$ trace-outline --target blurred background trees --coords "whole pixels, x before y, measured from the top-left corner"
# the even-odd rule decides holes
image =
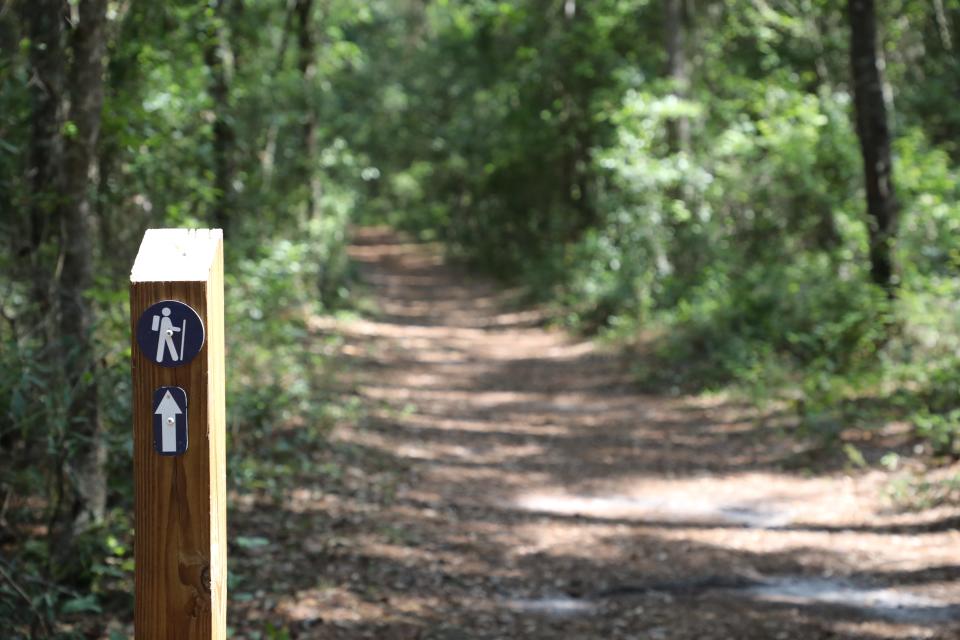
[[[929,452],[949,460],[958,453],[960,318],[957,63],[960,4],[952,0],[834,1],[822,0],[437,0],[224,0],[139,3],[114,0],[16,0],[0,8],[0,335],[0,568],[30,580],[0,582],[0,618],[20,620],[40,634],[58,618],[103,608],[129,573],[129,451],[127,273],[145,227],[218,226],[227,230],[231,450],[239,460],[280,422],[322,414],[324,358],[304,353],[307,316],[349,302],[348,223],[387,222],[446,244],[453,256],[528,287],[562,322],[580,331],[603,331],[646,350],[636,373],[644,383],[674,389],[741,385],[758,399],[790,401],[811,433],[828,440],[853,420],[869,429],[894,417],[910,420]],[[235,483],[256,482],[257,469],[237,461]]]

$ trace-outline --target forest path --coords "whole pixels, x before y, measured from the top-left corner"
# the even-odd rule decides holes
[[[717,398],[660,396],[640,393],[630,379],[628,362],[589,341],[544,328],[537,310],[515,311],[507,293],[444,262],[437,250],[407,242],[388,229],[360,229],[350,253],[381,309],[375,317],[337,323],[339,356],[351,371],[366,417],[359,425],[337,427],[333,440],[354,453],[354,490],[339,496],[334,490],[293,492],[287,510],[315,533],[301,542],[314,579],[279,601],[275,609],[299,638],[563,638],[576,639],[661,638],[956,638],[959,605],[957,512],[898,515],[885,513],[880,498],[884,474],[849,474],[824,464],[816,475],[783,470],[796,453],[774,423]]]

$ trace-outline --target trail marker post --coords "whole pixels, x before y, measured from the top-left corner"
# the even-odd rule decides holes
[[[225,391],[222,231],[218,230],[155,229],[146,231],[131,273],[130,298],[131,303],[135,504],[135,636],[137,640],[224,640],[226,636],[227,539],[226,528]]]

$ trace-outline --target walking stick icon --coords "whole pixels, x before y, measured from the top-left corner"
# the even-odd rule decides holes
[[[183,319],[181,334],[181,342],[179,354],[181,359],[183,359],[186,328],[187,322],[186,318]]]

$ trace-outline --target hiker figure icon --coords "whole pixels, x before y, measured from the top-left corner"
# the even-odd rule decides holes
[[[188,363],[199,354],[204,342],[204,330],[203,323],[195,310],[185,303],[175,300],[163,300],[148,307],[141,315],[136,327],[136,338],[142,353],[151,362],[164,367],[177,367]]]
[[[162,317],[154,315],[152,321],[152,331],[159,331],[158,343],[156,357],[156,361],[161,364],[164,360],[164,350],[169,350],[170,358],[175,362],[180,360],[186,335],[186,326],[187,322],[184,318],[182,327],[176,327],[170,319],[171,311],[169,307],[163,307],[161,311]],[[180,333],[180,345],[178,349],[174,341],[174,333]]]

